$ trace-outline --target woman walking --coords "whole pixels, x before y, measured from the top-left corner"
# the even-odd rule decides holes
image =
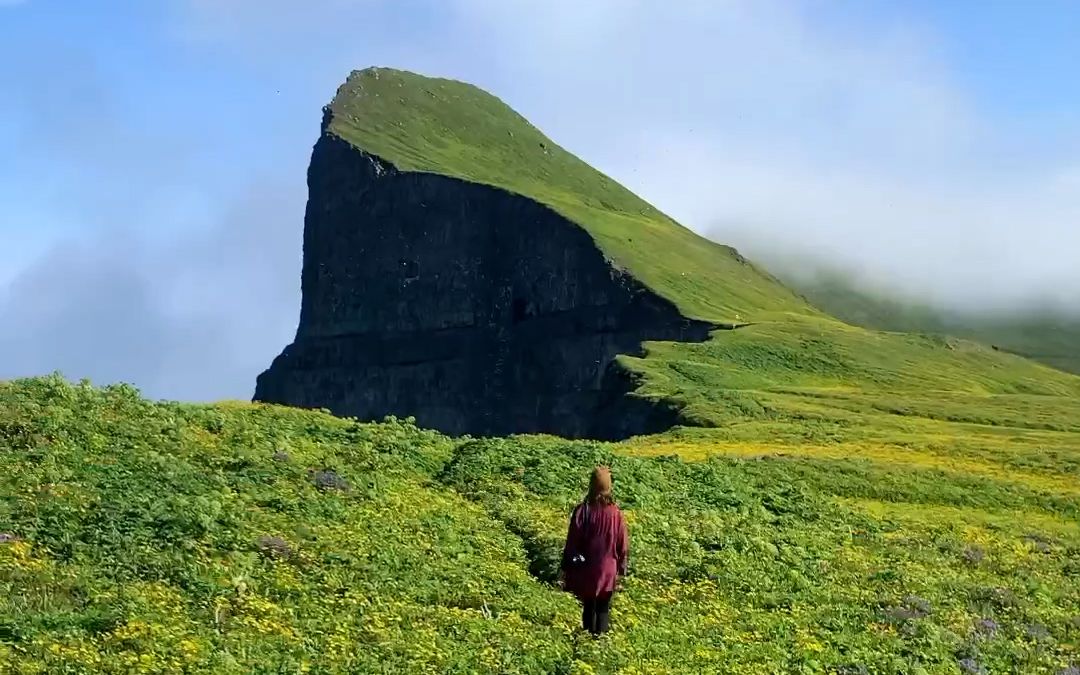
[[[599,466],[592,472],[588,493],[584,501],[576,506],[571,516],[562,562],[565,588],[576,595],[583,605],[582,624],[584,629],[596,636],[608,631],[610,603],[618,578],[627,573],[628,537],[625,521],[613,499],[611,474],[607,467]]]

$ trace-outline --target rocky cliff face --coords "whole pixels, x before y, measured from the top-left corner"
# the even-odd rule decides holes
[[[324,120],[323,133],[314,149],[308,176],[309,197],[305,220],[301,318],[296,338],[258,379],[255,400],[329,409],[336,414],[367,419],[414,416],[419,424],[453,434],[492,435],[541,431],[572,437],[618,438],[661,430],[675,423],[678,412],[631,395],[635,383],[613,360],[617,354],[639,354],[644,340],[704,341],[712,325],[686,319],[670,304],[612,266],[583,229],[534,201],[502,190],[428,173],[403,172],[333,135]]]

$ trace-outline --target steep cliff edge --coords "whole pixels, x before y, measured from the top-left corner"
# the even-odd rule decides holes
[[[618,364],[616,355],[641,356],[647,341],[704,341],[713,329],[751,318],[755,308],[776,311],[802,306],[798,299],[731,249],[700,238],[549,140],[501,101],[470,85],[385,69],[354,71],[326,109],[309,168],[300,323],[295,340],[258,379],[255,400],[321,408],[364,419],[414,415],[420,424],[454,434],[492,435],[519,432],[546,432],[575,437],[617,438],[663,430],[678,421],[678,411],[667,401],[634,395],[640,376]],[[717,275],[735,283],[725,290]]]
[[[296,339],[257,380],[256,400],[327,409],[339,414],[374,420],[389,414],[416,417],[419,424],[454,434],[492,435],[519,432],[547,432],[570,436],[613,438],[665,429],[677,419],[671,408],[629,395],[636,383],[612,361],[617,354],[639,354],[644,340],[705,340],[712,324],[683,317],[672,303],[651,292],[632,277],[612,266],[585,231],[544,205],[501,189],[428,173],[404,172],[326,131],[316,144],[308,174],[309,200],[305,223],[302,313]]]
[[[326,110],[325,131],[402,172],[433,174],[502,189],[544,205],[587,233],[611,264],[670,302],[689,318],[721,322],[756,320],[787,313],[820,314],[771,275],[745,259],[732,248],[704,238],[687,229],[615,181],[558,145],[498,98],[474,86],[457,81],[426,77],[393,69],[373,68],[351,73]],[[501,226],[514,229],[523,225],[508,221]]]

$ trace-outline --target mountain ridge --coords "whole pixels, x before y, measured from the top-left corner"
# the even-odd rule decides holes
[[[330,133],[404,171],[422,171],[498,187],[541,203],[581,226],[616,265],[629,271],[650,289],[673,301],[688,318],[727,323],[764,318],[789,312],[818,313],[778,280],[731,248],[700,236],[558,145],[499,98],[471,84],[385,68],[354,70],[328,105],[324,125]],[[681,251],[680,259],[667,252]]]

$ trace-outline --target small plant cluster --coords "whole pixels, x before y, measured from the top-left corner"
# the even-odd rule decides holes
[[[453,441],[400,420],[366,425],[320,413],[249,404],[190,405],[148,402],[127,385],[96,388],[51,377],[0,384],[0,673],[78,673],[426,672],[437,673],[1075,673],[1080,660],[1080,495],[1056,488],[1054,462],[1066,476],[1080,450],[1056,453],[1036,476],[1027,466],[978,475],[889,462],[890,454],[843,458],[826,453],[724,455],[707,451],[730,441],[724,430],[673,433],[648,445],[686,452],[645,456],[642,445],[571,442],[544,437]],[[557,589],[558,564],[569,511],[581,496],[591,467],[608,463],[631,531],[631,574],[613,604],[613,632],[598,641],[581,634],[575,600]]]

